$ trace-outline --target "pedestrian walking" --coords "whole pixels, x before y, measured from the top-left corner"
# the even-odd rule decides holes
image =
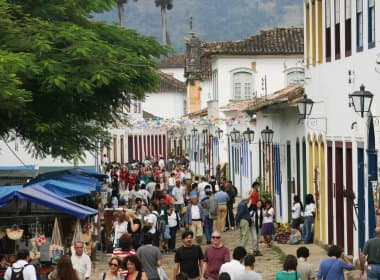
[[[230,256],[229,249],[223,245],[221,234],[217,231],[212,232],[212,244],[206,248],[204,255],[203,267],[202,268],[202,275],[201,279],[209,279],[214,280],[218,279],[218,276],[220,268],[223,264],[230,261]]]
[[[365,243],[361,257],[361,270],[364,274],[364,270],[365,262],[367,262],[367,276],[368,280],[379,279],[380,279],[380,254],[379,256],[380,248],[380,227],[376,227],[375,230],[375,237],[371,239],[370,239]]]
[[[245,268],[243,264],[242,263],[244,259],[244,258],[247,254],[246,250],[244,247],[238,246],[233,251],[233,259],[229,262],[223,264],[220,269],[219,274],[219,278],[223,273],[227,273],[230,277],[231,280],[237,280],[240,274],[244,272]]]
[[[249,194],[250,194],[251,201],[251,205],[252,207],[256,205],[258,200],[260,199],[259,190],[260,185],[259,182],[256,181],[252,183],[251,189]]]
[[[200,245],[202,244],[203,234],[203,228],[205,217],[205,212],[202,206],[198,201],[198,199],[197,195],[193,194],[190,199],[191,203],[187,206],[187,209],[185,219],[185,225],[186,229],[193,232],[195,241]]]
[[[122,262],[120,258],[116,256],[112,256],[109,261],[109,267],[107,271],[100,274],[102,275],[99,276],[99,280],[120,280],[124,279],[124,275],[123,277],[120,272],[121,262]]]
[[[173,270],[173,280],[180,271],[186,273],[189,277],[189,279],[199,279],[201,274],[201,270],[203,265],[203,253],[201,247],[197,245],[193,245],[193,238],[194,234],[190,231],[187,231],[182,234],[182,238],[183,246],[177,249],[175,254],[174,261],[175,262]]]
[[[125,280],[148,280],[146,273],[147,272],[144,272],[142,268],[142,264],[140,260],[137,256],[134,255],[132,256],[127,257],[126,261],[127,271],[128,269],[128,274]]]
[[[226,229],[230,230],[234,230],[235,228],[235,216],[233,210],[233,206],[235,202],[235,197],[236,197],[238,193],[237,189],[232,183],[232,181],[227,181],[227,183],[225,187],[225,191],[228,195],[229,196],[229,200],[227,202],[227,210],[226,225]]]
[[[207,244],[211,244],[211,236],[213,231],[213,227],[214,221],[217,217],[217,212],[218,204],[216,200],[215,196],[212,192],[210,184],[205,187],[205,193],[206,197],[201,200],[201,204],[205,211],[204,230],[206,238]]]
[[[215,197],[218,203],[218,211],[216,223],[216,229],[220,232],[224,232],[225,230],[225,225],[227,213],[227,202],[229,201],[229,197],[228,194],[221,189],[220,189],[216,191]]]
[[[251,226],[252,238],[253,254],[256,256],[262,256],[262,254],[259,249],[260,240],[263,221],[263,216],[264,212],[262,208],[263,204],[261,200],[258,200],[250,212],[251,220],[252,221]],[[252,199],[251,202],[252,204]]]
[[[240,280],[262,280],[262,276],[261,274],[254,271],[255,257],[251,254],[249,254],[245,256],[243,263],[245,268],[244,270],[245,271],[240,274],[239,274],[237,278]]]
[[[80,241],[76,241],[74,245],[74,249],[75,251],[71,258],[72,263],[75,270],[78,271],[80,280],[89,280],[91,276],[91,261],[89,256],[83,252],[84,250],[84,242]]]
[[[174,206],[173,204],[170,204],[167,214],[168,219],[168,223],[170,234],[170,238],[168,241],[168,250],[172,252],[175,252],[176,244],[176,240],[177,230],[179,229],[180,225],[180,221],[179,214],[175,211]]]
[[[268,248],[272,248],[272,236],[274,233],[274,218],[275,212],[272,206],[272,202],[268,199],[265,203],[265,205],[263,217],[262,234],[264,237],[265,243]]]
[[[296,252],[297,256],[297,270],[301,275],[301,279],[304,280],[310,280],[314,279],[314,272],[311,264],[307,262],[307,258],[308,258],[310,253],[308,248],[304,246],[302,246],[298,248]]]
[[[29,264],[30,259],[29,255],[29,251],[25,249],[21,249],[17,254],[17,261],[7,268],[5,273],[4,276],[4,280],[19,279],[32,280],[36,280],[37,278],[36,274],[36,270],[34,266]],[[21,278],[13,278],[17,276]]]
[[[159,274],[158,271],[158,267],[160,267],[161,263],[162,255],[158,247],[154,246],[153,245],[153,236],[150,232],[146,232],[144,235],[144,245],[138,248],[136,254],[144,265],[144,270],[149,280],[160,280]]]
[[[248,204],[250,200],[250,196],[245,196],[239,203],[237,208],[237,212],[235,220],[240,229],[240,246],[245,247],[246,247],[248,240],[248,236],[251,222],[251,218],[250,213],[248,208]]]
[[[287,255],[284,262],[283,267],[283,271],[280,271],[276,272],[275,277],[276,280],[301,280],[301,275],[297,270],[297,258],[293,255]]]
[[[59,260],[57,266],[48,276],[48,280],[79,280],[79,277],[78,273],[73,267],[70,256],[66,255],[62,256]]]
[[[350,259],[348,259],[344,252],[340,247],[336,245],[332,245],[328,250],[328,258],[322,261],[320,264],[319,270],[317,274],[317,279],[330,280],[344,280],[344,269],[351,270],[354,268],[352,264]]]

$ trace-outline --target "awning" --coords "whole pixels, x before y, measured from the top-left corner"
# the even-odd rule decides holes
[[[108,177],[108,176],[102,173],[96,172],[95,170],[91,170],[86,168],[80,167],[82,168],[76,168],[68,170],[71,173],[77,174],[81,175],[95,178],[99,180],[103,179],[107,179]]]
[[[67,199],[61,197],[54,193],[39,185],[33,185],[28,187],[8,193],[7,195],[0,197],[0,207],[3,207],[7,204],[15,199],[25,200],[34,203],[41,205],[78,218],[83,219],[90,215],[93,215],[97,213],[97,210],[74,202]]]
[[[61,180],[60,180],[48,179],[50,180],[45,180],[38,182],[38,185],[42,186],[52,192],[59,196],[64,197],[75,197],[89,194],[93,191],[96,191],[96,188],[88,185],[83,184],[66,182]],[[30,187],[30,185],[26,187]]]
[[[37,165],[26,165],[22,166],[0,166],[0,177],[23,177],[32,178],[38,175],[39,169]]]
[[[0,186],[0,197],[2,197],[14,191],[16,191],[22,189],[22,185],[14,185],[10,186]]]

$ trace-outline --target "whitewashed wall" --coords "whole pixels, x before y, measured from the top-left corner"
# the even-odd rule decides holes
[[[146,94],[145,102],[142,102],[142,110],[143,110],[161,118],[177,118],[184,115],[184,101],[186,97],[186,93],[168,92],[162,92],[158,93],[150,93]]]

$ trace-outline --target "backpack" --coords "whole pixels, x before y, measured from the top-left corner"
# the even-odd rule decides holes
[[[154,213],[153,214],[157,217],[156,226],[156,231],[160,233],[161,233],[165,232],[166,224],[166,223],[163,217]]]
[[[209,214],[210,218],[217,217],[218,211],[217,212],[218,208],[218,203],[214,195],[212,195],[209,199],[210,206],[209,209]]]
[[[23,280],[24,278],[23,271],[24,269],[27,265],[24,266],[20,268],[16,268],[12,267],[11,268],[12,271],[10,280]]]

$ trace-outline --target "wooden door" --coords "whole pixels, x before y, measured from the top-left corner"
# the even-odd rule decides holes
[[[354,231],[353,227],[354,219],[353,221],[354,209],[354,203],[352,199],[346,197],[346,206],[347,204],[346,218],[345,223],[346,221],[347,235],[347,251],[349,255],[353,255],[353,235]],[[352,150],[351,143],[346,143],[346,187],[347,193],[352,193],[353,189],[352,166]]]
[[[335,145],[335,214],[336,212],[335,219],[335,228],[337,245],[341,246],[341,248],[344,248],[344,217],[345,217],[344,213],[343,188],[344,190],[343,181],[343,153],[342,142],[336,142]]]
[[[327,151],[327,186],[328,186],[327,193],[328,193],[327,198],[328,213],[327,217],[328,223],[328,243],[333,245],[334,241],[334,227],[333,204],[334,193],[333,176],[333,170],[332,151],[333,153],[332,147],[332,143],[328,141],[327,146],[328,146]]]

